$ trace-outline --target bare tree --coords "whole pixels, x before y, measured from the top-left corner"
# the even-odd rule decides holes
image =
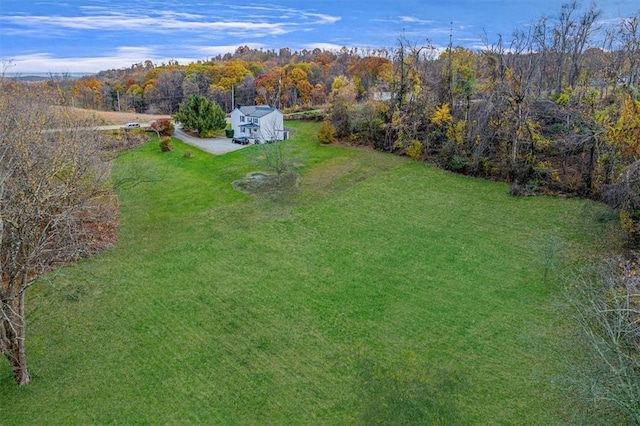
[[[591,39],[592,34],[599,29],[596,23],[602,13],[593,2],[588,10],[584,14],[580,16],[578,24],[573,35],[569,53],[571,68],[570,66],[568,84],[574,87],[581,73],[582,67],[582,63],[581,58]]]
[[[51,107],[47,100],[51,100],[45,87],[7,85],[0,88],[0,351],[10,362],[17,384],[28,384],[30,379],[26,356],[25,327],[25,293],[41,274],[55,267],[88,255],[100,248],[100,238],[96,239],[96,229],[103,224],[112,224],[118,209],[110,190],[109,165],[100,149],[104,144],[103,135],[98,132],[87,130],[88,123],[80,122],[64,109]]]
[[[182,83],[182,90],[184,98],[188,98],[190,96],[206,96],[208,91],[209,86],[211,82],[209,78],[201,73],[197,72],[188,72],[185,77]]]
[[[568,86],[574,86],[581,72],[581,55],[587,47],[593,33],[598,29],[596,23],[602,12],[593,3],[585,13],[578,17],[580,3],[576,0],[569,3],[563,5],[559,16],[552,32],[553,40],[551,44],[555,59],[556,90],[559,94],[563,90],[565,81]]]
[[[286,147],[285,138],[285,130],[282,123],[278,118],[276,114],[273,113],[260,119],[260,134],[257,140],[262,144],[262,150],[264,157],[266,167],[276,173],[278,179],[292,170],[292,163],[289,151]]]
[[[492,112],[483,116],[493,117],[495,137],[509,141],[509,152],[503,152],[509,165],[508,169],[512,183],[527,181],[530,166],[527,162],[535,148],[536,132],[537,125],[533,119],[534,106],[540,97],[541,88],[541,55],[534,51],[541,28],[535,27],[527,31],[514,31],[510,44],[505,47],[500,36],[495,44],[488,44],[483,54],[488,64],[487,71],[490,90],[484,108]]]
[[[183,91],[183,82],[186,74],[180,70],[168,70],[161,73],[158,77],[153,98],[153,100],[163,113],[174,114],[178,109],[179,104],[183,101],[184,96]]]
[[[628,65],[627,75],[624,80],[626,85],[632,85],[636,86],[640,84],[640,11],[631,17],[622,21],[619,32],[621,43],[621,51]]]

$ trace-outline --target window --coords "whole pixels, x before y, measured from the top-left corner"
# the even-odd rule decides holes
[[[240,122],[245,122],[245,116],[240,116]]]
[[[253,122],[254,124],[258,124],[259,123],[259,119],[256,117],[257,118],[253,118]]]

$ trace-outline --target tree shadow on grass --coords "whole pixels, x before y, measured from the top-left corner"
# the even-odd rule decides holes
[[[356,415],[356,424],[369,425],[464,425],[469,423],[460,409],[457,402],[458,390],[466,384],[460,375],[450,371],[439,369],[431,369],[419,362],[415,356],[409,355],[404,361],[385,364],[368,358],[360,359],[357,363],[357,385],[358,411]]]

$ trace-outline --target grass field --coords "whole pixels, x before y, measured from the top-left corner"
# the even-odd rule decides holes
[[[264,167],[260,145],[216,157],[175,141],[176,151],[162,154],[153,142],[123,156],[115,166],[114,179],[136,175],[146,182],[119,188],[122,217],[120,240],[115,248],[46,276],[31,292],[28,347],[33,383],[26,387],[13,386],[8,362],[0,362],[0,424],[487,424],[562,424],[582,422],[583,408],[568,390],[581,356],[572,339],[576,328],[565,314],[560,290],[563,268],[596,250],[606,225],[598,222],[600,206],[576,199],[509,197],[507,185],[454,175],[392,155],[363,150],[316,144],[314,123],[291,123],[294,133],[289,156],[301,175],[297,193],[279,197],[253,196],[233,190],[232,182]],[[194,158],[183,157],[185,148],[195,152]]]

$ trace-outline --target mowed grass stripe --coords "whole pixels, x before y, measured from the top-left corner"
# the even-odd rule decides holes
[[[28,389],[12,387],[7,365],[0,365],[3,420],[9,424],[166,423],[251,424],[464,423],[559,424],[573,418],[571,395],[563,394],[575,348],[566,340],[574,327],[558,308],[559,269],[543,281],[545,246],[552,237],[563,246],[562,259],[568,264],[594,249],[603,226],[583,213],[588,202],[539,197],[523,199],[509,197],[505,185],[457,176],[389,155],[354,149],[318,146],[314,141],[315,125],[292,123],[296,138],[289,147],[302,177],[297,195],[277,202],[236,192],[230,183],[252,171],[264,170],[259,146],[217,158],[198,151],[192,160],[181,156],[188,147],[176,142],[176,152],[161,155],[152,143],[121,159],[115,176],[141,163],[149,177],[162,177],[141,185],[121,188],[122,236],[116,248],[60,271],[31,292],[32,306],[40,308],[30,317],[30,358],[36,379]],[[45,306],[45,296],[56,302]]]
[[[542,282],[542,271],[536,267],[534,244],[556,234],[545,230],[545,224],[557,222],[552,206],[562,200],[524,200],[540,214],[534,221],[509,210],[522,201],[508,198],[505,193],[492,193],[495,207],[470,204],[477,196],[482,197],[486,183],[458,177],[458,183],[465,183],[473,188],[456,188],[447,198],[420,172],[423,181],[408,179],[407,170],[402,170],[399,183],[382,194],[377,186],[377,196],[365,199],[370,205],[361,206],[357,213],[347,207],[335,212],[335,220],[325,220],[323,233],[338,236],[330,253],[340,253],[326,263],[338,263],[340,257],[351,258],[352,262],[342,262],[353,268],[360,264],[373,269],[373,277],[380,276],[375,265],[394,265],[393,271],[402,271],[407,258],[418,264],[428,265],[420,275],[428,290],[424,292],[421,283],[409,283],[411,297],[415,303],[413,314],[423,315],[425,327],[432,327],[425,335],[436,335],[437,346],[439,334],[446,336],[438,354],[451,359],[461,358],[459,364],[464,365],[468,345],[483,344],[470,355],[482,358],[488,369],[480,372],[489,383],[500,377],[504,380],[518,378],[523,388],[532,386],[531,379],[539,380],[537,369],[532,370],[530,375],[517,368],[522,359],[544,341],[531,342],[523,349],[518,341],[504,340],[524,333],[523,341],[531,339],[527,332],[541,326],[535,322],[549,314],[549,305],[539,306],[549,294],[549,287]],[[503,405],[517,393],[505,383],[495,383],[494,391],[501,395],[498,404]],[[403,330],[402,324],[415,322],[404,318],[397,321],[387,319],[379,323],[388,325],[390,336]],[[397,294],[396,277],[389,277],[389,293]],[[370,287],[362,297],[372,297],[381,287]],[[346,291],[336,300],[357,300]],[[413,346],[420,341],[419,336],[412,336],[406,340]],[[494,409],[483,401],[485,417]],[[407,304],[412,305],[411,300],[402,300],[400,309],[407,310]],[[564,234],[581,233],[578,228],[568,228]],[[463,208],[456,208],[450,197],[456,197]],[[409,216],[410,228],[397,214]],[[541,209],[534,204],[542,202],[549,208]],[[509,353],[513,356],[509,360],[500,355]],[[350,245],[348,241],[359,241],[359,246]],[[358,197],[347,194],[349,202]],[[496,211],[503,221],[495,221]],[[375,286],[376,280],[362,284]],[[345,200],[339,199],[334,203],[343,205]],[[580,203],[574,203],[572,207],[580,209]],[[357,303],[362,306],[367,304],[360,299]],[[393,227],[396,222],[402,223],[401,227]],[[477,369],[484,364],[471,364]],[[421,202],[422,208],[416,206],[415,201]],[[384,310],[384,302],[377,309]],[[433,172],[437,178],[442,172]],[[326,209],[336,209],[334,204]],[[399,234],[394,238],[394,228]],[[476,264],[469,264],[476,257]]]

